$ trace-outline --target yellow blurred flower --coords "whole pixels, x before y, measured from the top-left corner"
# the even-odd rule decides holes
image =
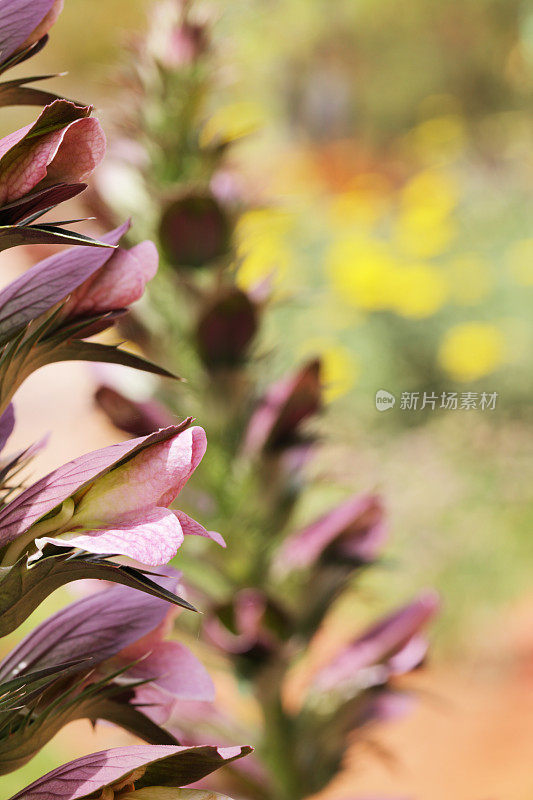
[[[475,380],[494,371],[503,362],[505,349],[502,332],[493,324],[481,322],[470,322],[457,325],[450,329],[446,334],[439,350],[439,361],[444,370],[453,378],[460,381]]]
[[[417,258],[429,258],[437,256],[446,251],[456,235],[456,226],[452,219],[442,214],[440,210],[430,206],[414,206],[403,211],[399,216],[396,222],[395,238],[398,245],[405,254]]]
[[[454,159],[462,152],[466,139],[466,134],[463,122],[459,115],[451,113],[439,116],[423,121],[410,132],[409,141],[416,155],[426,163],[441,165]]]
[[[300,350],[301,357],[306,358],[316,356],[320,357],[322,364],[321,374],[323,385],[323,396],[326,403],[332,402],[348,393],[356,382],[360,372],[360,367],[357,359],[353,353],[343,345],[328,339],[308,339]]]
[[[434,216],[446,216],[453,210],[457,203],[459,195],[459,191],[456,181],[448,174],[442,170],[428,169],[418,173],[406,183],[401,193],[401,202],[405,209],[418,208],[432,208]]]
[[[475,305],[487,297],[491,290],[493,281],[487,262],[483,258],[473,253],[458,256],[449,262],[448,269],[451,297],[457,304],[466,306]]]
[[[264,110],[258,103],[250,102],[236,102],[217,109],[205,123],[200,133],[200,143],[203,148],[223,142],[230,142],[253,133],[264,125],[266,116]]]
[[[239,263],[236,278],[237,285],[244,290],[248,290],[261,281],[271,277],[273,289],[279,288],[291,271],[294,261],[291,249],[281,241],[274,239],[263,239],[255,242],[253,246],[247,247]]]
[[[518,283],[525,286],[533,286],[533,238],[526,238],[513,243],[507,252],[506,261],[510,272]]]
[[[401,316],[418,319],[429,317],[438,311],[446,301],[449,291],[448,284],[445,277],[439,269],[422,263],[418,264],[403,266],[396,271],[394,279],[394,291],[391,300],[391,307]]]
[[[387,308],[390,302],[396,262],[388,247],[380,241],[355,236],[338,240],[333,243],[327,256],[327,267],[333,287],[343,299],[359,308],[369,310],[378,310]]]
[[[437,170],[426,170],[414,176],[405,186],[400,197],[400,210],[395,227],[396,242],[406,254],[418,258],[429,258],[443,253],[455,236],[455,225],[450,215],[457,203],[458,189],[454,181],[444,172]]]
[[[290,231],[293,226],[293,217],[288,213],[278,208],[258,208],[246,212],[241,215],[237,223],[235,233],[238,248],[241,250],[248,248],[250,241],[253,245],[258,238],[272,238],[286,236]]]
[[[260,281],[268,277],[272,278],[274,288],[279,287],[294,266],[293,252],[287,240],[287,235],[293,224],[292,216],[279,209],[266,208],[252,210],[242,215],[237,224],[235,234],[239,264],[237,274],[237,283],[241,288],[248,290]]]

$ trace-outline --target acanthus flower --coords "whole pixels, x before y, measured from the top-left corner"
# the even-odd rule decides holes
[[[35,122],[28,125],[0,140],[0,249],[6,249],[22,243],[79,243],[90,244],[93,240],[52,224],[32,224],[35,220],[57,204],[74,196],[86,187],[81,181],[92,173],[104,156],[106,144],[105,136],[97,119],[91,116],[91,107],[80,106],[70,101],[58,99],[45,107]]]
[[[0,512],[0,544],[9,545],[4,555],[4,565],[12,564],[25,551],[32,550],[31,561],[36,560],[46,544],[79,549],[96,554],[124,555],[150,567],[165,564],[177,553],[185,534],[209,536],[222,544],[219,534],[210,533],[180,510],[172,511],[168,509],[201,461],[206,449],[206,437],[202,427],[192,426],[188,419],[180,426],[173,426],[151,435],[100,450],[81,457],[60,468],[26,490]]]
[[[39,695],[21,701],[13,713],[8,740],[0,742],[0,772],[4,763],[23,765],[67,722],[80,718],[111,721],[152,744],[176,743],[174,737],[159,726],[168,720],[174,708],[184,701],[213,702],[214,688],[210,677],[203,666],[183,644],[164,638],[171,625],[173,613],[165,599],[147,596],[125,587],[116,587],[97,592],[68,606],[38,626],[0,663],[0,691],[12,681],[32,680],[39,675],[50,675],[49,683],[40,687]],[[157,578],[160,585],[173,593],[179,589],[180,575],[171,569],[167,578]]]

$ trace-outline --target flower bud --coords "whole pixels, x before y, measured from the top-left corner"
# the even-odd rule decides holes
[[[383,506],[379,497],[371,495],[355,495],[325,514],[303,529],[288,537],[280,551],[277,563],[280,571],[308,568],[314,564],[341,564],[356,565],[369,562],[376,558],[383,543],[386,533],[383,516]]]
[[[158,401],[150,400],[143,402],[136,402],[110,386],[100,385],[94,394],[95,402],[115,427],[124,432],[134,436],[144,436],[172,424],[172,416]]]
[[[166,255],[171,264],[181,267],[198,268],[205,266],[227,254],[230,243],[230,222],[224,210],[211,194],[195,194],[191,193],[171,202],[164,211],[160,225],[160,238]]]
[[[285,448],[301,443],[300,427],[302,423],[320,411],[322,404],[322,392],[320,378],[321,363],[317,358],[305,364],[295,375],[289,376],[272,385],[260,402],[249,423],[244,446],[246,452],[251,453],[279,451]]]
[[[234,367],[242,363],[246,356],[247,351],[258,329],[258,310],[247,294],[235,287],[228,287],[220,292],[206,304],[200,315],[196,330],[196,341],[200,356],[206,367],[213,369],[219,367]]]
[[[176,69],[192,65],[207,52],[209,45],[209,39],[205,25],[198,23],[193,23],[186,20],[172,31],[168,43],[163,62],[167,68]]]
[[[248,675],[267,663],[274,654],[278,652],[289,632],[289,622],[286,613],[260,590],[254,589],[243,589],[235,595],[232,601],[217,608],[212,616],[205,622],[205,631],[210,640],[223,651],[235,657],[237,663],[243,674]]]

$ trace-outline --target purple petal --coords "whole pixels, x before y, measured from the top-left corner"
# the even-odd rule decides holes
[[[5,339],[41,314],[49,310],[58,302],[63,299],[111,259],[115,251],[104,248],[85,247],[81,246],[68,249],[37,264],[0,292],[0,339]],[[130,226],[127,222],[101,239],[114,247]]]
[[[4,61],[24,44],[54,6],[56,0],[0,0],[0,63]]]
[[[219,748],[204,746],[190,748],[170,745],[140,745],[103,751],[77,759],[52,771],[15,795],[9,800],[82,800],[93,794],[97,796],[105,788],[122,782],[133,773],[141,775],[134,785],[139,789],[149,785],[182,786],[199,780],[222,766],[251,752],[250,747],[237,747]]]
[[[335,555],[359,561],[369,561],[375,558],[385,538],[386,533],[383,521],[383,511],[380,498],[376,496],[356,495],[326,514],[304,529],[288,537],[278,556],[278,569],[285,571],[292,568],[305,568],[311,566],[329,548],[334,549]]]
[[[158,627],[165,619],[169,611],[169,604],[164,600],[138,592],[127,587],[118,586],[93,594],[68,606],[51,617],[36,628],[0,663],[0,678],[5,679],[25,672],[29,672],[81,658],[89,658],[91,664],[99,663],[114,656]],[[172,577],[154,579],[174,592],[179,582],[179,572]]]
[[[0,451],[2,451],[13,431],[15,424],[15,417],[13,404],[11,402],[0,417]]]
[[[34,523],[79,490],[106,473],[125,458],[131,458],[145,448],[157,443],[165,441],[187,429],[190,424],[190,419],[185,421],[180,425],[170,427],[149,435],[110,446],[81,456],[55,470],[31,486],[0,510],[0,546],[7,544],[29,528]]]
[[[190,535],[206,537],[211,539],[224,548],[226,548],[226,542],[220,534],[214,531],[208,531],[196,521],[180,510],[176,510],[174,511],[179,521],[184,535]]]
[[[127,672],[128,678],[147,680],[178,700],[191,701],[202,701],[213,702],[215,695],[214,685],[211,678],[203,665],[183,644],[173,641],[159,642],[150,655],[142,660]]]
[[[434,591],[422,592],[414,601],[386,617],[345,648],[330,664],[321,670],[315,678],[314,684],[322,690],[330,690],[341,684],[354,680],[360,670],[386,663],[389,671],[392,673],[396,657],[396,665],[402,672],[417,665],[414,658],[415,653],[423,657],[425,650],[417,640],[412,646],[412,639],[419,640],[419,633],[435,615],[439,607],[439,599]],[[404,649],[412,647],[411,651]]]
[[[143,511],[142,519],[135,513],[115,522],[113,527],[77,533],[67,533],[57,537],[42,537],[35,540],[39,552],[47,544],[71,548],[75,548],[99,555],[118,555],[125,556],[148,566],[158,566],[167,564],[176,554],[184,539],[180,523],[175,514],[164,507]]]
[[[247,453],[257,453],[264,449],[275,449],[293,441],[302,422],[319,411],[321,406],[320,360],[313,360],[300,369],[296,375],[287,377],[274,384],[268,391],[251,418],[245,440],[244,448]]]

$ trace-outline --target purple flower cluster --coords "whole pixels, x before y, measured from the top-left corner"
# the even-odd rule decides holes
[[[12,632],[58,587],[84,577],[103,581],[104,588],[80,599],[39,625],[0,662],[0,775],[22,767],[68,722],[81,718],[114,722],[148,744],[99,752],[60,767],[14,795],[22,800],[54,800],[181,797],[180,788],[249,753],[250,747],[182,746],[163,725],[182,702],[212,702],[215,693],[210,676],[187,646],[166,637],[177,608],[195,610],[185,598],[180,575],[166,565],[175,555],[187,534],[209,537],[223,545],[223,540],[179,509],[169,509],[201,461],[206,448],[206,433],[189,418],[178,424],[168,419],[156,432],[79,457],[28,486],[21,485],[16,476],[44,442],[4,457],[16,421],[12,399],[23,380],[37,368],[56,361],[83,360],[122,364],[161,375],[170,374],[141,357],[90,338],[114,324],[141,295],[158,268],[158,251],[149,240],[128,248],[118,244],[129,231],[129,222],[97,240],[72,231],[66,223],[42,222],[42,216],[76,196],[105,153],[105,136],[91,109],[27,85],[43,77],[0,82],[0,105],[44,105],[35,122],[0,140],[0,251],[22,244],[76,245],[35,265],[0,292],[0,637]],[[0,75],[45,47],[49,29],[62,9],[62,0],[0,0]],[[191,790],[201,800],[205,793]],[[146,566],[159,567],[155,575]]]

